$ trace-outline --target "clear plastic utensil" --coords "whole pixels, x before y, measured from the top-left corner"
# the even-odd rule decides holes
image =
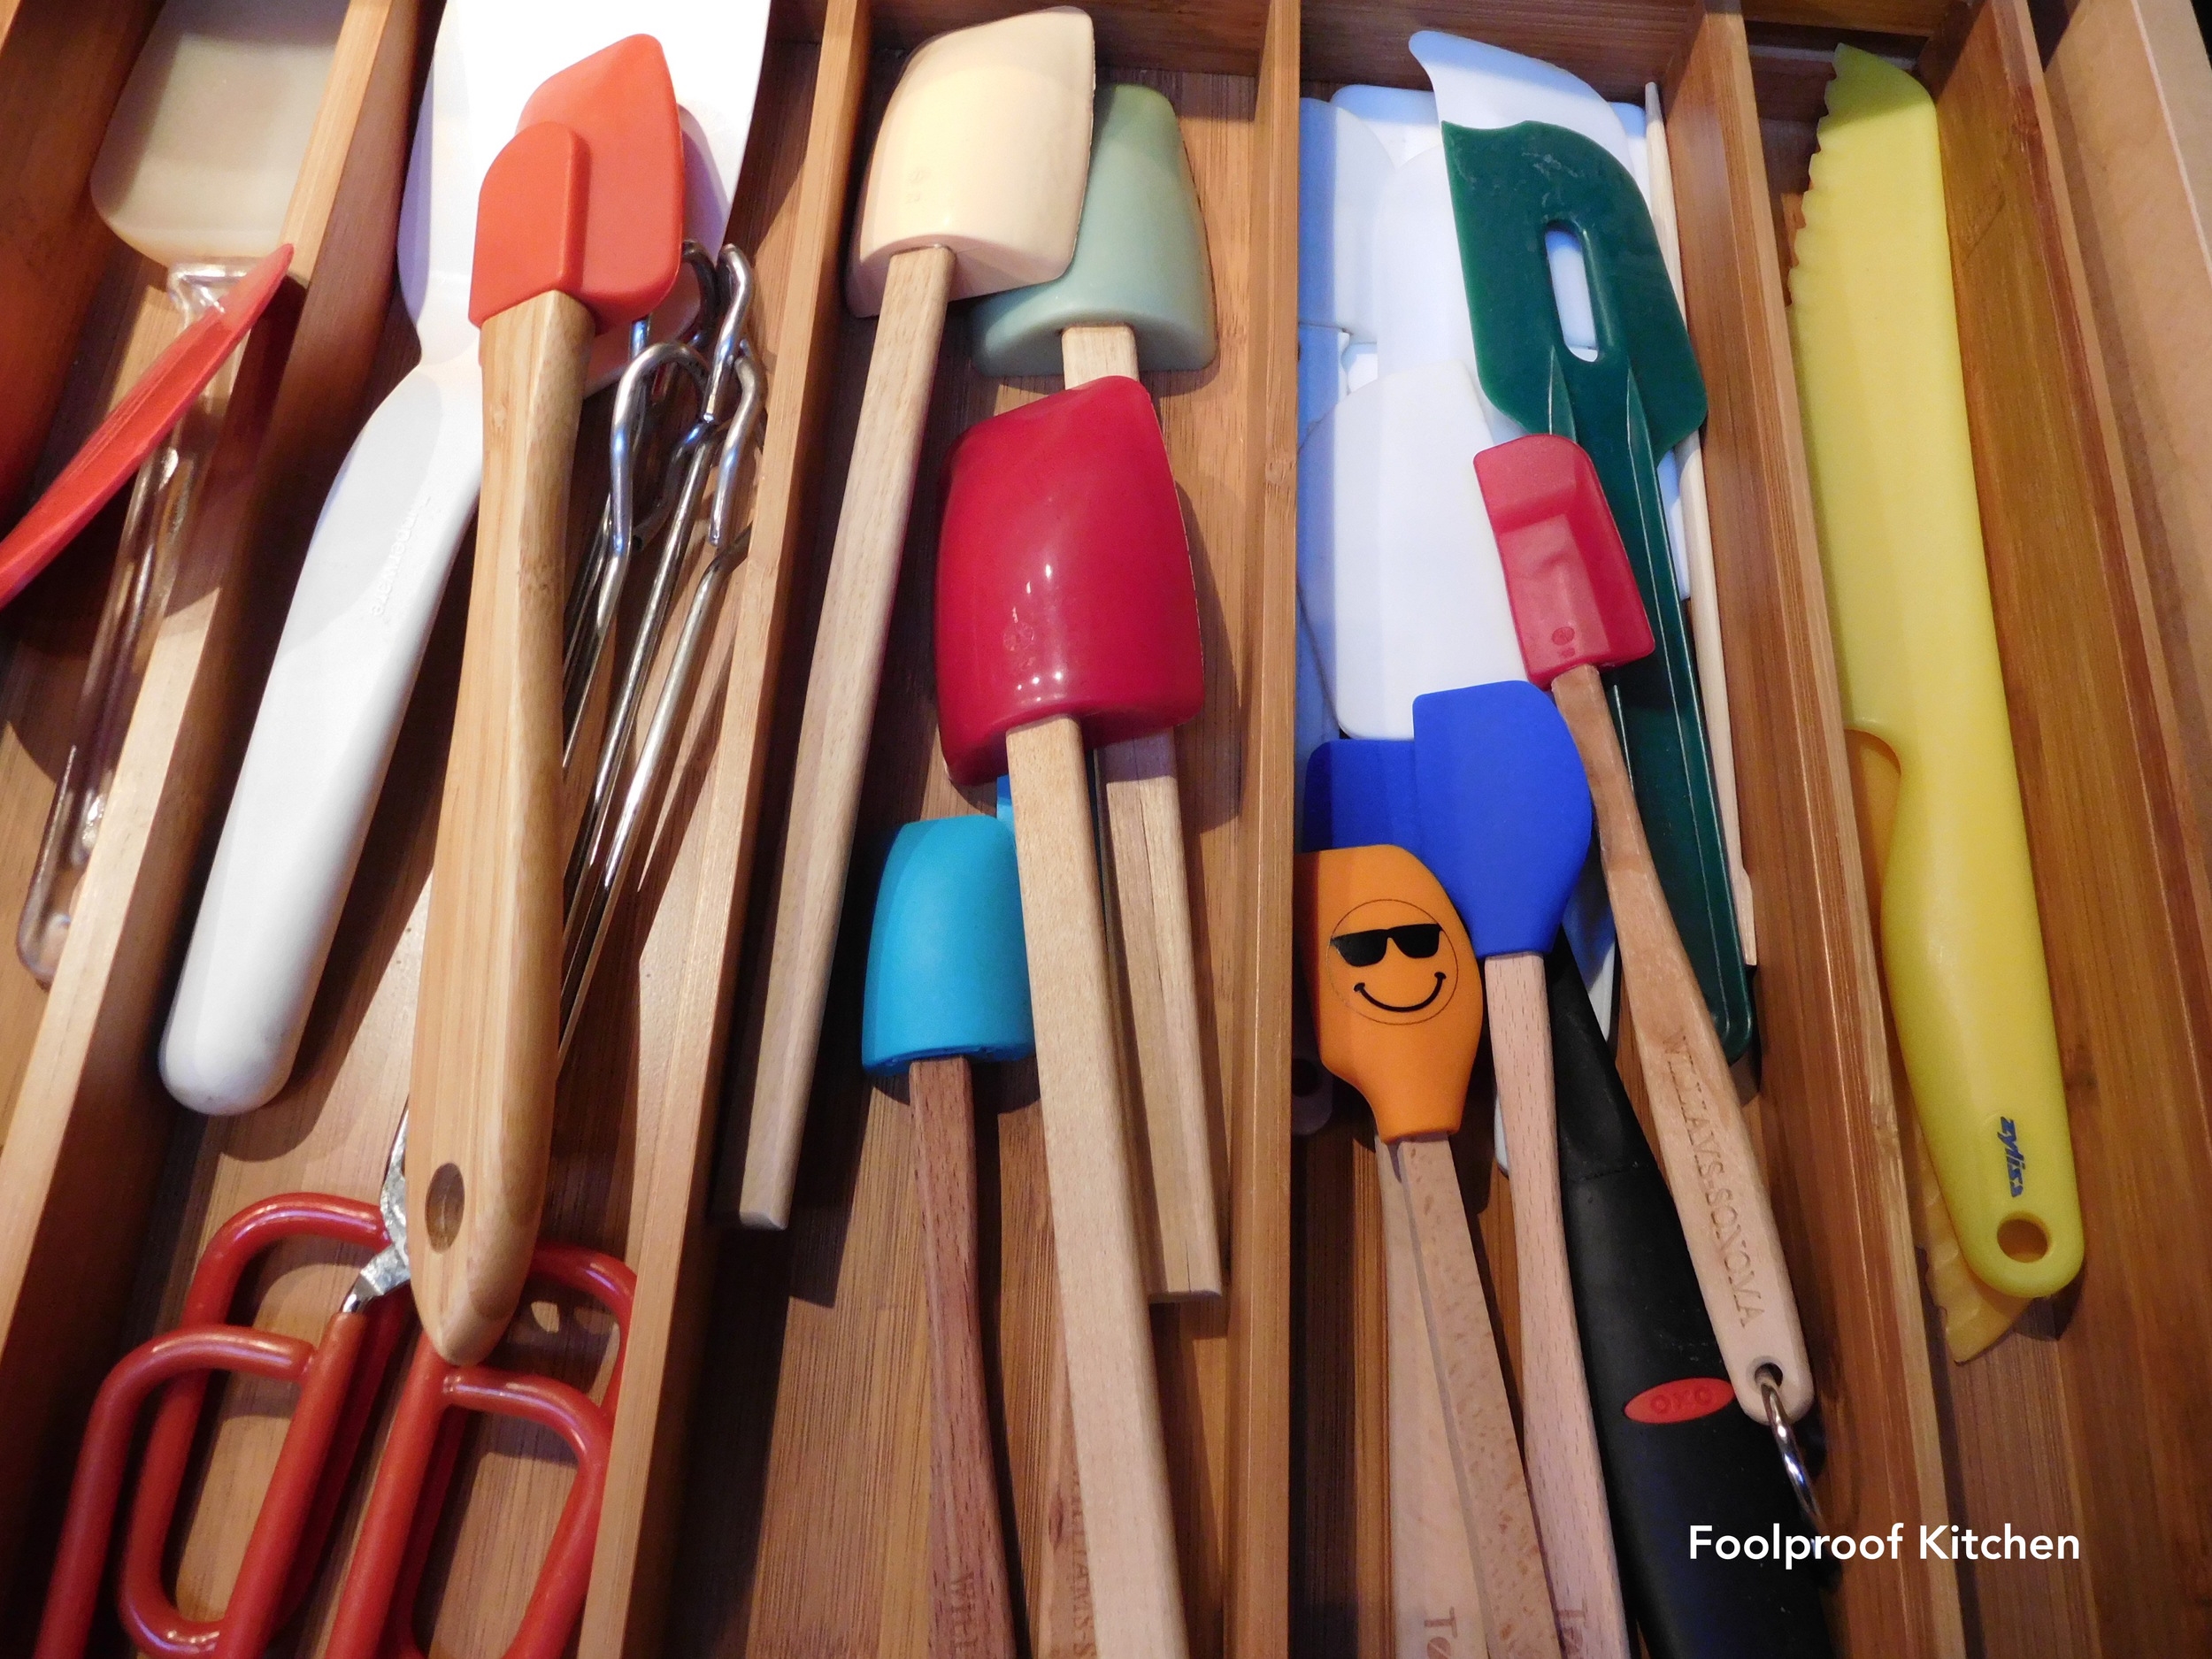
[[[117,104],[88,183],[95,207],[117,235],[139,253],[167,267],[167,291],[185,326],[217,303],[252,263],[275,248],[319,107],[348,0],[168,0]],[[65,946],[77,890],[105,816],[108,797],[204,473],[221,431],[239,357],[235,353],[138,474],[80,701],[78,715],[19,926],[18,954],[41,984],[50,984]]]

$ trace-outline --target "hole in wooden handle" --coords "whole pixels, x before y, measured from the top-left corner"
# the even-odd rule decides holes
[[[437,1168],[431,1179],[426,1202],[426,1220],[432,1248],[442,1251],[449,1247],[458,1233],[465,1206],[465,1182],[457,1164],[449,1162]]]

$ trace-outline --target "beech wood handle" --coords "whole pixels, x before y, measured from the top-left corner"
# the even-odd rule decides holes
[[[749,1226],[782,1228],[788,1219],[871,731],[953,266],[951,250],[933,246],[896,254],[890,263],[808,680],[768,961],[768,979],[739,1202],[741,1219]]]
[[[1387,1363],[1389,1536],[1396,1654],[1429,1659],[1471,1659],[1483,1652],[1482,1604],[1424,1311],[1410,1216],[1395,1161],[1383,1147],[1374,1159],[1380,1196],[1386,1262]]]
[[[489,319],[482,328],[485,469],[464,658],[443,788],[418,1001],[406,1166],[410,1259],[417,1311],[438,1353],[457,1365],[482,1360],[506,1330],[527,1275],[544,1196],[558,1064],[557,1021],[564,870],[558,833],[561,733],[560,672],[565,516],[594,316],[580,301],[555,290]]]
[[[1603,1478],[1577,1326],[1562,1209],[1546,963],[1540,955],[1517,954],[1491,957],[1485,964],[1487,1019],[1501,1105],[1513,1156],[1513,1217],[1517,1269],[1526,1466],[1563,1650],[1594,1659],[1629,1659],[1630,1648]]]
[[[1515,1435],[1501,1362],[1448,1141],[1438,1138],[1401,1140],[1389,1148],[1406,1193],[1432,1358],[1444,1410],[1467,1535],[1473,1551],[1490,1659],[1559,1659],[1562,1652],[1529,1493]]]
[[[1134,1075],[1125,1079],[1142,1117],[1150,1179],[1139,1217],[1153,1297],[1170,1301],[1222,1294],[1223,1273],[1191,910],[1173,733],[1158,733],[1100,749],[1098,763],[1106,803],[1106,831],[1120,945],[1120,971],[1134,1048]],[[1064,380],[1071,388],[1110,374],[1139,379],[1140,363],[1133,328],[1126,325],[1079,325],[1062,334]]]
[[[977,1276],[977,1177],[971,1067],[965,1057],[916,1061],[909,1069],[909,1091],[915,1118],[917,1185],[922,1227],[932,1386],[930,1568],[932,1659],[1013,1659],[1015,1647],[986,1391]]]
[[[1119,1078],[1116,1021],[1082,739],[1075,721],[1057,718],[1010,733],[1008,753],[1062,1321],[1097,1651],[1102,1659],[1185,1659],[1187,1648],[1149,1321],[1139,1250]]]
[[[1810,1407],[1814,1390],[1797,1310],[1772,1212],[1724,1056],[1655,873],[1597,669],[1586,664],[1560,676],[1551,688],[1579,750],[1590,784],[1639,1056],[1659,1140],[1658,1149],[1738,1403],[1755,1418],[1765,1420],[1756,1373],[1768,1365],[1780,1371],[1783,1408],[1793,1421]]]

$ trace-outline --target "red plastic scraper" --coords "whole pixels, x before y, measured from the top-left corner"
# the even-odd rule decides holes
[[[526,105],[517,134],[488,169],[480,203],[471,319],[481,326],[486,461],[465,657],[441,813],[413,1058],[407,1176],[416,1299],[426,1332],[450,1362],[480,1360],[505,1329],[526,1273],[541,1209],[557,1066],[563,861],[558,839],[564,518],[586,370],[594,334],[647,315],[674,284],[680,252],[684,168],[675,96],[658,42],[637,35],[549,79]]]

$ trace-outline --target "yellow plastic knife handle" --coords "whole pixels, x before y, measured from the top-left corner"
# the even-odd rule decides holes
[[[1930,1154],[1969,1266],[1987,1286],[2017,1297],[2049,1295],[2070,1282],[2082,1264],[2083,1236],[2061,1071],[2022,810],[2000,687],[1988,688],[1987,707],[1954,710],[1963,727],[1983,726],[1973,741],[1943,743],[1943,752],[1902,765],[1878,733],[1853,734],[1861,780],[1877,796],[1893,791],[1894,810],[1886,845],[1875,848],[1880,871],[1879,926],[1893,1020]],[[1887,815],[1870,802],[1874,826]]]

